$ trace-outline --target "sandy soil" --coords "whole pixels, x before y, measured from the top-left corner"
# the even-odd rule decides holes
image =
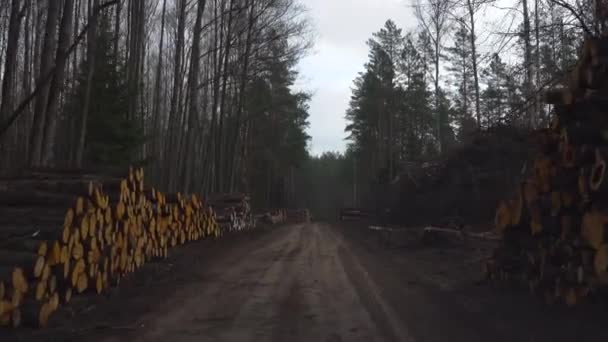
[[[479,257],[486,252],[478,243],[467,243],[454,246],[424,246],[414,241],[389,247],[379,242],[376,235],[362,226],[352,225],[331,226],[326,224],[314,223],[264,229],[219,240],[194,243],[176,251],[168,262],[146,265],[144,270],[105,297],[84,298],[67,309],[62,310],[49,329],[41,331],[0,332],[0,341],[237,341],[485,341],[608,341],[607,309],[601,305],[583,305],[574,309],[544,305],[524,293],[479,285]]]

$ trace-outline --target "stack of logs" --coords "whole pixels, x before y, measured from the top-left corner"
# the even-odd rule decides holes
[[[286,211],[283,209],[276,209],[278,210],[273,210],[256,216],[256,219],[267,224],[275,225],[278,224],[282,224],[286,222],[287,214],[286,216]]]
[[[536,134],[538,150],[534,163],[525,173],[525,179],[518,188],[513,198],[500,204],[496,213],[496,229],[503,234],[503,241],[487,264],[487,274],[490,279],[527,284],[532,292],[539,295],[549,303],[562,302],[570,306],[577,304],[584,298],[604,291],[608,286],[608,96],[608,40],[591,38],[586,41],[577,67],[569,76],[566,86],[546,92],[546,103],[554,105],[554,116],[550,127]]]
[[[342,221],[369,219],[375,217],[374,213],[370,210],[365,209],[361,208],[341,208],[339,214],[339,220]]]
[[[110,287],[118,285],[122,279],[149,261],[167,258],[170,248],[207,237],[217,237],[220,233],[211,209],[195,196],[167,195],[153,189],[145,189],[143,169],[131,170],[126,179],[104,178],[102,182],[94,181],[99,176],[53,174],[38,174],[31,178],[0,181],[0,326],[22,326],[46,327],[53,313],[63,304],[68,304],[74,295],[86,293],[101,294]]]
[[[241,193],[231,193],[229,194],[220,194],[210,197],[209,204],[215,213],[216,218],[221,230],[225,232],[235,232],[253,229],[255,226],[255,221],[251,211],[249,196]]]
[[[310,222],[311,217],[308,209],[301,209],[299,210],[288,210],[286,213],[286,220],[291,223],[306,223]]]

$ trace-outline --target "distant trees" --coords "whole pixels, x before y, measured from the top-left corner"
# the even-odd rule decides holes
[[[299,196],[289,203],[296,207],[304,207],[310,209],[315,219],[327,220],[332,221],[338,218],[339,209],[346,206],[354,207],[358,206],[357,191],[353,181],[356,176],[354,167],[356,163],[351,152],[347,151],[344,153],[330,152],[326,152],[319,156],[312,156],[305,161],[297,173],[296,182],[295,186]]]
[[[268,188],[287,179],[306,156],[307,95],[292,92],[295,64],[310,45],[307,22],[298,0],[148,0],[11,0],[0,4],[0,150],[3,155],[0,172],[9,173],[23,166],[66,167],[120,167],[135,163],[146,165],[158,188],[170,191],[212,192]],[[265,169],[260,186],[252,180],[252,174]],[[269,201],[271,196],[260,196]],[[251,167],[264,164],[262,168]]]

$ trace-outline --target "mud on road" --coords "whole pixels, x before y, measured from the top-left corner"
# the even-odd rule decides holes
[[[586,305],[573,309],[546,306],[526,294],[508,290],[499,290],[479,285],[479,257],[483,251],[476,245],[431,247],[413,244],[391,249],[379,244],[372,233],[363,227],[314,223],[263,229],[218,240],[195,243],[177,250],[168,262],[147,265],[141,271],[103,299],[85,298],[61,312],[51,328],[44,331],[20,331],[16,333],[0,333],[0,340],[49,341],[315,341],[327,342],[350,341],[573,341],[606,341],[608,337],[607,311],[603,305]]]

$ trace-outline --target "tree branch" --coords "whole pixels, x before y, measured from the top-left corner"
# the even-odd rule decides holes
[[[0,122],[0,138],[4,135],[16,120],[24,111],[32,100],[36,97],[43,87],[51,80],[58,63],[55,60],[55,63],[43,77],[41,77],[32,93],[25,98],[8,118]],[[62,59],[67,59],[76,48],[78,45],[84,38],[89,28],[89,24],[88,22],[81,31],[67,51],[67,53],[62,56]],[[99,6],[95,11],[100,12],[104,9],[113,5],[117,4],[119,0],[111,0]]]

